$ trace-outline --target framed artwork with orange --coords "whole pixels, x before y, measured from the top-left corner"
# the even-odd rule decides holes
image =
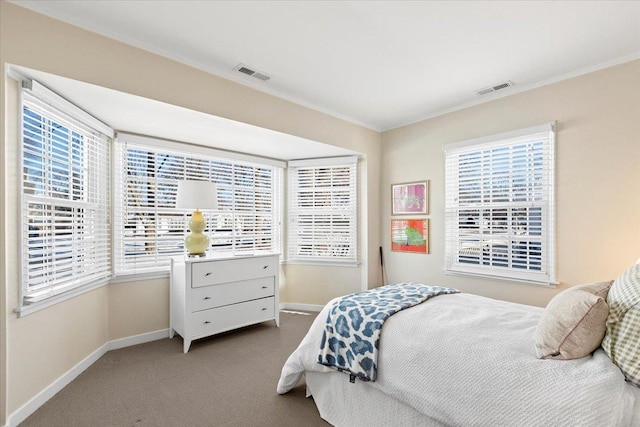
[[[391,251],[425,254],[429,254],[428,235],[428,231],[429,219],[391,219]]]

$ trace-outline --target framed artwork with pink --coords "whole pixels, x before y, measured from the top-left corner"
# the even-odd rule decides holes
[[[392,215],[401,215],[405,214],[410,215],[428,214],[428,180],[424,181],[394,184],[391,186],[392,204]]]

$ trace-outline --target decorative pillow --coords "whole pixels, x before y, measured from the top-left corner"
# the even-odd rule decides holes
[[[606,300],[612,281],[591,284],[572,287],[556,295],[549,303],[543,312],[536,329],[535,338],[536,357],[543,359],[574,359],[584,357],[590,354],[599,347],[605,334],[606,322],[609,310]]]
[[[636,264],[615,280],[607,298],[610,309],[610,313],[606,323],[606,334],[601,346],[611,359],[623,372],[627,381],[640,388],[640,264]]]

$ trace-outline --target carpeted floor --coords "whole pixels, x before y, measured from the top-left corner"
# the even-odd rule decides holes
[[[317,314],[281,312],[280,329],[272,321],[196,341],[191,346],[189,353],[183,355],[181,338],[166,339],[109,352],[23,422],[22,427],[41,426],[120,426],[124,427],[161,426],[328,426],[319,415],[312,398],[306,398],[304,381],[287,395],[277,395],[275,390],[283,364],[302,339]]]

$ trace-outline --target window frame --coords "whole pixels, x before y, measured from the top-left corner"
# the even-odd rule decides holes
[[[114,134],[113,129],[36,81],[17,76],[21,86],[18,103],[19,131],[19,168],[18,185],[20,237],[19,262],[21,267],[18,305],[15,311],[20,315],[28,314],[109,283],[111,269],[110,232],[111,193],[110,182],[111,141]],[[30,138],[32,149],[27,149],[27,124],[35,121],[43,126],[49,122],[59,126],[65,135],[42,130],[39,144],[36,139]],[[65,212],[64,217],[52,215],[42,216],[41,222],[49,225],[37,234],[31,226],[34,219],[27,205],[41,205],[43,209]],[[67,191],[53,197],[53,175],[56,168],[62,171],[67,180]],[[38,266],[29,261],[33,250],[31,242],[47,240],[47,250],[40,250],[43,261]],[[56,242],[63,244],[65,256],[56,256],[53,252],[46,254]],[[33,164],[34,171],[40,166],[42,180],[32,179],[27,164]],[[35,289],[30,289],[34,284],[35,276],[30,276],[30,271],[38,272],[43,282]],[[74,270],[66,273],[62,267],[66,258],[70,258]],[[78,258],[90,261],[79,264],[83,267],[77,270]],[[101,165],[102,169],[94,170],[90,165]],[[33,183],[27,195],[27,181]],[[87,190],[87,185],[93,188],[91,195]],[[73,244],[63,243],[70,238]],[[26,110],[33,112],[27,118]],[[67,158],[63,155],[66,146]],[[100,192],[107,192],[101,198]],[[26,159],[28,151],[31,157]]]
[[[556,122],[544,124],[444,145],[445,191],[445,274],[460,274],[520,282],[551,287],[556,286],[555,235],[555,146]],[[505,188],[495,191],[496,184],[505,182],[504,176],[508,176],[508,200],[504,200]],[[469,167],[473,160],[466,162],[459,160],[465,155],[474,157],[482,166]],[[471,225],[462,222],[460,215],[465,212],[477,212],[477,216],[469,215]],[[461,231],[467,233],[467,247],[463,248]],[[460,179],[461,175],[466,191],[461,191]],[[460,174],[461,163],[466,175]],[[528,150],[523,156],[523,150]]]
[[[325,265],[348,266],[358,266],[360,254],[359,241],[359,218],[358,214],[359,204],[358,186],[359,178],[358,156],[343,156],[342,157],[322,158],[292,161],[288,162],[287,183],[288,187],[287,232],[287,264]],[[319,209],[315,202],[311,208],[297,208],[299,194],[296,175],[300,170],[309,170],[331,169],[332,173],[346,167],[349,171],[348,184],[349,202],[347,207],[338,207],[332,203],[325,211],[324,215],[343,216],[342,220],[344,224],[346,214],[348,220],[348,234],[346,242],[349,248],[344,256],[340,256],[340,253],[345,254],[344,250],[333,252],[339,255],[326,256],[310,255],[301,255],[298,250],[300,245],[297,222],[301,214],[309,215],[318,213]],[[329,226],[328,231],[333,230],[338,233],[343,232],[344,228],[339,226],[333,227]],[[319,240],[315,233],[313,240],[315,246]],[[335,241],[325,241],[324,243],[335,243]],[[314,185],[312,192],[318,188]]]
[[[286,162],[237,153],[156,138],[119,132],[114,143],[113,180],[114,192],[113,215],[113,282],[124,281],[128,278],[146,278],[167,276],[169,271],[169,257],[184,255],[183,246],[170,253],[156,255],[157,263],[138,268],[134,265],[128,269],[124,263],[126,255],[123,248],[126,222],[121,214],[128,208],[122,205],[125,198],[124,184],[125,164],[124,154],[127,149],[147,151],[160,155],[168,155],[201,162],[227,164],[231,167],[232,175],[230,183],[213,180],[218,186],[219,207],[216,211],[202,210],[208,223],[205,232],[211,239],[213,245],[219,239],[231,239],[231,250],[213,252],[222,257],[227,256],[261,254],[280,254],[282,250],[282,220],[283,170]],[[212,219],[231,216],[231,223],[235,224],[243,215],[246,219],[248,214],[254,218],[270,216],[272,232],[268,234],[272,239],[271,249],[267,250],[256,248],[251,249],[239,247],[236,243],[237,238],[251,239],[251,236],[236,235],[234,229],[229,236],[211,234]],[[237,209],[241,202],[238,195],[242,189],[245,195],[248,187],[239,185],[242,181],[234,171],[245,168],[257,170],[271,169],[270,195],[271,209],[270,214],[258,213],[254,208],[251,214],[246,210]],[[174,239],[180,246],[188,230],[187,225],[193,210],[178,210],[171,206],[161,207],[156,204],[148,209],[154,211],[155,218],[165,210],[169,210],[181,227],[178,239]],[[203,179],[199,177],[185,176],[187,170],[183,168],[183,175],[178,180],[163,179],[168,182],[175,182],[175,188],[180,179]],[[231,209],[227,206],[221,193],[231,193],[232,203]],[[254,199],[256,194],[267,194],[260,187],[254,187]],[[260,239],[257,232],[253,239]],[[211,245],[208,252],[212,253]]]

